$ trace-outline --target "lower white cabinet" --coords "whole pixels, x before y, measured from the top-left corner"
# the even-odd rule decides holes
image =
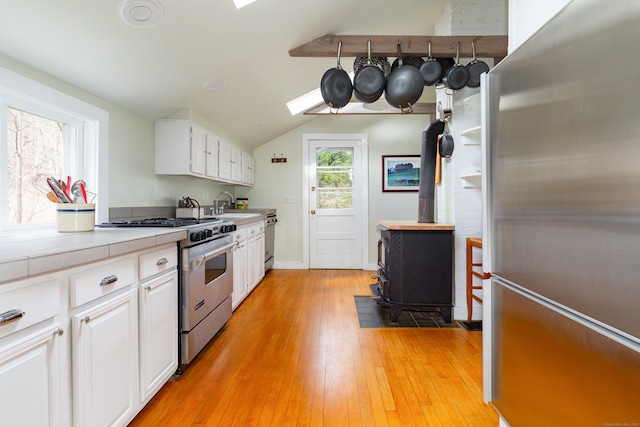
[[[97,305],[72,315],[72,332],[73,422],[74,426],[101,426],[124,425],[134,416],[137,410],[138,370],[137,289],[130,289],[125,292],[112,297]]]
[[[238,228],[234,233],[234,239],[239,242],[234,254],[234,288],[232,298],[232,307],[235,309],[261,281],[265,273],[264,265],[265,259],[265,249],[264,220],[260,222]]]
[[[139,292],[139,312],[140,386],[140,402],[144,404],[155,394],[177,369],[178,361],[178,279],[176,267],[172,271],[141,284]]]
[[[8,426],[62,426],[61,418],[60,361],[60,338],[62,331],[57,324],[37,329],[31,334],[19,340],[0,346],[0,424]]]

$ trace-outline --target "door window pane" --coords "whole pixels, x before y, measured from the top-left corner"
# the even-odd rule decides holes
[[[353,208],[353,196],[354,192],[353,173],[353,149],[349,148],[318,148],[316,154],[316,176],[317,178],[316,205],[318,209],[340,209]]]

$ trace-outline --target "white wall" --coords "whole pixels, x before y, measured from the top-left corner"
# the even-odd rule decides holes
[[[377,258],[377,243],[379,236],[376,226],[382,219],[399,219],[418,220],[418,193],[382,193],[382,155],[400,155],[415,154],[420,155],[422,132],[431,120],[428,115],[387,115],[343,116],[338,115],[322,116],[254,150],[256,183],[252,189],[238,189],[236,194],[249,197],[249,207],[276,208],[278,212],[278,224],[276,228],[276,266],[294,268],[301,266],[303,261],[302,254],[302,218],[306,213],[302,211],[302,134],[307,133],[361,133],[368,134],[369,153],[369,239],[368,256],[370,268],[374,268]],[[271,159],[274,155],[278,157],[283,156],[287,158],[287,163],[271,163]],[[285,195],[294,195],[297,203],[285,203]]]
[[[508,52],[512,52],[537,31],[549,20],[568,4],[573,0],[509,0],[509,43]]]

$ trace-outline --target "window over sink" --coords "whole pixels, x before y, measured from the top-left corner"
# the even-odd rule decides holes
[[[93,197],[99,221],[107,218],[108,204],[108,113],[82,101],[5,69],[0,68],[0,162],[2,166],[0,177],[0,231],[19,230],[54,224],[56,211],[54,203],[47,199],[46,177],[51,176],[64,181],[68,175],[73,181],[81,179],[85,181],[89,199]]]

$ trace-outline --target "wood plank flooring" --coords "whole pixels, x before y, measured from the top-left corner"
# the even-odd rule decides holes
[[[192,363],[182,376],[167,383],[130,425],[135,426],[471,426],[498,426],[498,416],[495,410],[482,402],[481,381],[481,332],[468,332],[464,328],[432,329],[403,328],[393,329],[360,329],[353,295],[370,295],[371,272],[352,270],[270,270],[262,282],[234,313],[224,329]]]

